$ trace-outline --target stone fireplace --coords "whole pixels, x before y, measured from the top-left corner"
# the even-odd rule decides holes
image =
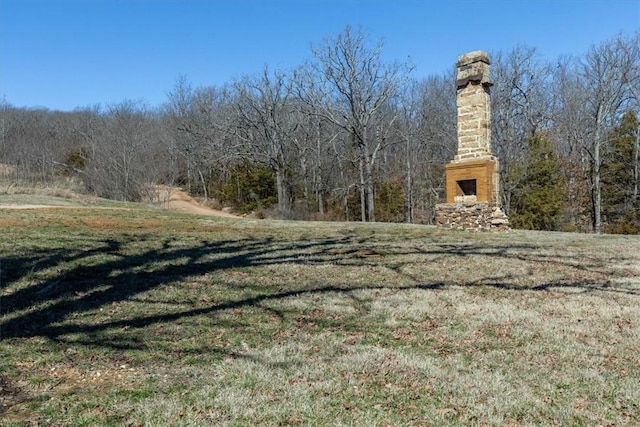
[[[477,230],[501,230],[508,229],[508,219],[499,207],[499,192],[498,161],[491,151],[491,134],[490,75],[489,70],[490,62],[486,53],[482,51],[475,51],[460,56],[456,64],[457,70],[456,84],[457,88],[457,129],[458,145],[456,154],[451,162],[446,165],[446,203],[436,206],[436,223],[444,227]]]

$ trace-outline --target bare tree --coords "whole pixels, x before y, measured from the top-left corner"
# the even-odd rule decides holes
[[[302,87],[300,93],[302,99],[315,106],[315,112],[350,135],[357,150],[361,197],[361,216],[363,221],[375,221],[374,167],[378,154],[390,142],[376,133],[375,121],[381,118],[381,111],[389,100],[407,80],[413,66],[406,63],[383,64],[381,58],[382,42],[371,47],[363,31],[353,31],[348,25],[342,33],[327,39],[321,44],[311,47],[316,62],[311,63],[311,68],[315,73],[314,79],[307,80],[309,84]]]
[[[583,148],[589,157],[590,165],[590,178],[592,199],[593,227],[595,233],[600,234],[602,225],[601,214],[601,175],[602,159],[601,152],[603,147],[607,142],[607,134],[621,116],[621,109],[629,101],[629,80],[634,68],[634,58],[629,54],[632,50],[624,47],[629,43],[637,43],[637,39],[625,39],[621,36],[596,46],[592,46],[580,64],[579,73],[582,90],[589,95],[586,100],[587,115],[586,119],[594,131],[584,142]]]
[[[419,177],[418,188],[422,189],[421,204],[423,215],[421,222],[431,223],[435,218],[435,205],[438,201],[440,194],[444,192],[445,178],[443,165],[449,162],[455,154],[457,149],[456,106],[456,90],[454,69],[449,73],[428,78],[423,83],[421,93],[422,99],[420,113],[419,150],[416,154],[416,158],[419,159]]]
[[[173,145],[175,156],[180,159],[178,167],[183,171],[183,180],[188,192],[192,193],[197,192],[203,195],[206,201],[209,197],[208,184],[208,178],[211,173],[214,164],[223,164],[229,151],[222,146],[229,126],[224,115],[228,107],[228,92],[225,88],[219,89],[211,87],[192,88],[184,76],[180,76],[177,80],[173,90],[169,94],[169,99],[165,107],[166,120],[170,133],[173,137]]]
[[[146,194],[149,186],[155,184],[162,175],[158,156],[162,153],[162,147],[158,142],[160,138],[157,132],[158,126],[153,122],[149,109],[133,101],[125,101],[117,105],[111,106],[101,116],[102,121],[99,135],[91,143],[88,154],[89,162],[85,170],[84,178],[88,189],[100,196],[119,200],[138,201]]]
[[[290,213],[292,199],[291,184],[287,175],[291,171],[289,158],[290,154],[289,143],[293,137],[293,133],[300,124],[292,120],[296,107],[292,99],[291,85],[286,74],[280,71],[270,72],[266,65],[260,77],[245,77],[234,84],[238,98],[235,106],[239,121],[236,130],[236,135],[243,143],[246,152],[250,152],[255,160],[270,167],[276,175],[278,210],[281,216],[287,217]]]
[[[512,191],[520,180],[511,173],[512,167],[522,163],[527,153],[529,139],[538,132],[548,127],[550,122],[553,103],[551,85],[553,76],[550,64],[544,62],[539,58],[535,48],[520,46],[515,47],[506,54],[499,52],[492,55],[492,80],[494,84],[491,95],[492,105],[492,133],[493,137],[492,146],[493,150],[500,160],[501,173],[502,205],[508,214]]]
[[[60,172],[59,164],[63,161],[70,142],[68,129],[69,113],[64,113],[41,108],[31,109],[15,108],[5,103],[0,109],[1,140],[0,145],[0,161],[12,165],[15,177],[30,181],[50,181]]]
[[[340,135],[340,131],[333,125],[324,120],[310,110],[309,106],[294,99],[295,107],[288,113],[288,118],[296,123],[292,133],[288,134],[293,150],[292,164],[298,164],[302,196],[308,201],[315,199],[316,212],[319,214],[320,218],[324,218],[327,199],[335,181],[332,176],[340,170],[338,159],[334,150],[334,143]]]
[[[444,180],[444,170],[441,166],[448,162],[455,153],[457,140],[455,119],[456,115],[454,77],[449,75],[430,77],[421,81],[414,81],[405,87],[397,107],[399,109],[398,130],[404,146],[403,152],[395,153],[404,164],[404,173],[406,189],[406,222],[431,222]],[[418,219],[418,211],[422,211],[422,217]],[[423,209],[416,209],[419,205]]]

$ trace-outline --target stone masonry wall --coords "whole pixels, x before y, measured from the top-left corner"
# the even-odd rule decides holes
[[[461,229],[472,231],[506,231],[510,230],[509,222],[507,217],[501,209],[494,203],[479,203],[456,203],[438,204],[436,207],[436,225],[444,228]]]

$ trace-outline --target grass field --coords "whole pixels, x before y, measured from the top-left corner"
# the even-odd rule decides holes
[[[309,223],[199,217],[121,204],[95,207],[0,211],[0,426],[39,425],[185,426],[224,425],[401,426],[418,425],[561,426],[640,426],[640,237],[529,232],[480,234],[398,224]]]

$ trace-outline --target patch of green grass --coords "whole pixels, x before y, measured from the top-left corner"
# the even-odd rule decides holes
[[[57,425],[541,425],[639,425],[640,329],[640,240],[628,237],[526,232],[478,234],[399,224],[355,224],[241,220],[196,217],[149,209],[68,209],[60,210],[3,211],[0,220],[0,371],[16,396],[0,415],[0,426],[24,422]]]

